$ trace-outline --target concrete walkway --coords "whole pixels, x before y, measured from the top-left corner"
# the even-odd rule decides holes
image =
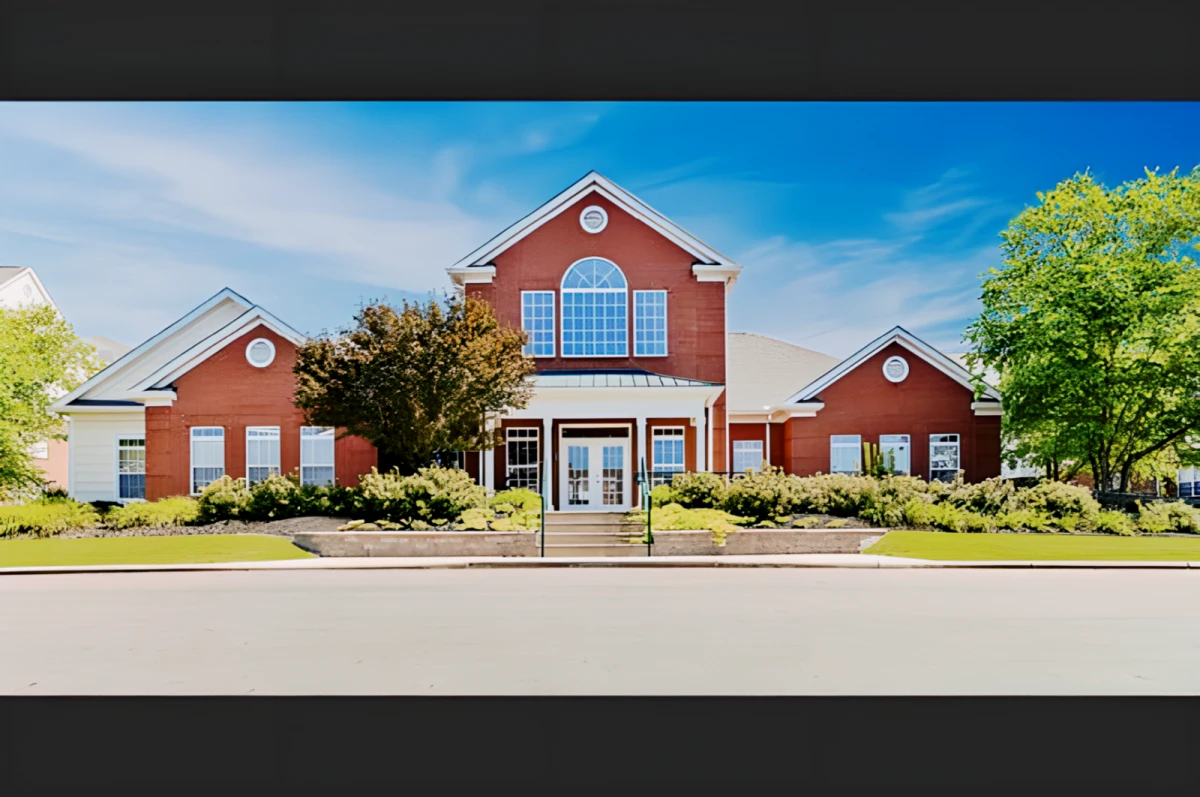
[[[580,568],[730,568],[860,568],[875,569],[918,568],[977,568],[1000,569],[1027,568],[1052,569],[1200,569],[1200,562],[1170,561],[939,561],[859,554],[796,554],[792,555],[757,555],[543,558],[531,557],[349,557],[230,563],[9,567],[0,569],[0,575],[45,574],[274,570],[439,569],[498,568],[511,569]]]

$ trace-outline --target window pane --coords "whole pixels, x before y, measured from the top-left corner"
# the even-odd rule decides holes
[[[652,434],[652,471],[660,473],[682,472],[686,470],[685,459],[684,430],[680,428],[654,428]]]
[[[960,468],[960,455],[959,436],[955,434],[930,435],[930,479],[949,482],[954,480]]]
[[[523,350],[527,356],[554,356],[554,292],[546,292],[527,292],[522,295],[522,327],[528,334],[528,341]]]
[[[860,472],[861,454],[861,436],[857,435],[831,435],[830,468],[831,473],[856,473]]]
[[[890,452],[892,459],[893,473],[900,475],[906,475],[910,474],[911,451],[909,435],[880,435],[879,450],[882,461]]]
[[[504,431],[506,443],[506,488],[524,488],[540,492],[540,479],[541,469],[539,457],[539,428],[511,428]]]
[[[562,294],[563,312],[563,356],[625,356],[628,352],[626,281],[619,271],[613,264],[590,258],[573,266],[564,277]]]
[[[666,328],[666,291],[636,291],[634,323],[635,327],[635,356],[663,356],[667,354]]]
[[[764,461],[763,450],[763,442],[758,440],[744,441],[733,441],[733,469],[735,473],[743,473],[749,470],[760,473]]]

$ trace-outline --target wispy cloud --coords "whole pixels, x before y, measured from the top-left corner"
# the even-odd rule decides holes
[[[904,196],[901,209],[885,214],[885,218],[903,232],[920,233],[947,222],[960,219],[966,213],[988,208],[995,204],[994,200],[982,196],[968,195],[976,187],[966,180],[970,173],[964,169],[957,168],[946,171],[937,181],[909,192]]]

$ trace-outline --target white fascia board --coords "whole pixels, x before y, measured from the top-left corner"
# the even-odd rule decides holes
[[[900,327],[896,327],[873,341],[789,398],[785,403],[790,404],[810,400],[826,388],[861,365],[894,341],[973,392],[975,387],[971,374],[955,361],[927,344]],[[984,395],[999,400],[999,394],[988,385]]]
[[[62,398],[57,404],[66,404],[82,397],[98,383],[111,377],[127,366],[148,350],[204,314],[224,300],[228,299],[249,309],[252,305],[245,298],[228,288],[224,289],[167,327],[120,357]]]
[[[251,309],[163,366],[132,389],[136,393],[151,390],[156,387],[169,384],[204,361],[238,337],[260,326],[268,328],[299,347],[307,340],[304,336],[258,306]]]
[[[453,267],[446,270],[454,283],[461,285],[468,284],[489,283],[493,282],[496,271],[495,266],[471,266],[467,267]]]
[[[729,411],[728,416],[729,424],[762,424],[770,421],[769,413],[763,412],[754,413]]]
[[[698,282],[726,282],[735,281],[742,270],[742,266],[730,265],[715,265],[693,264],[692,271]]]
[[[997,402],[972,402],[971,408],[976,416],[1003,416],[1003,411],[1002,406]]]
[[[127,405],[95,405],[73,406],[58,408],[52,407],[51,410],[58,414],[68,416],[77,414],[98,413],[143,413],[146,407],[139,404],[135,406]]]
[[[712,264],[733,264],[729,259],[704,244],[657,211],[593,170],[562,192],[456,263],[448,270],[452,275],[459,269],[490,265],[494,258],[590,194],[599,194],[700,260]]]

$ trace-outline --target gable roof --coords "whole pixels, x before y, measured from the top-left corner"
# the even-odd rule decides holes
[[[726,406],[731,413],[746,412],[760,413],[784,403],[794,392],[797,385],[806,385],[838,364],[838,358],[773,338],[753,333],[730,333],[727,337],[726,378]]]
[[[695,257],[697,265],[716,266],[737,271],[741,268],[729,258],[714,250],[639,199],[595,171],[591,171],[582,178],[463,258],[448,269],[452,275],[465,269],[493,266],[494,258],[508,249],[546,223],[591,194],[603,196],[615,205],[644,223]]]
[[[164,389],[181,376],[196,367],[237,338],[257,327],[264,326],[298,346],[305,342],[306,336],[289,326],[261,307],[255,305],[219,330],[204,338],[182,353],[165,363],[151,374],[140,381],[132,388],[133,392]]]
[[[96,401],[105,403],[147,400],[146,390],[156,390],[159,397],[169,397],[173,394],[160,388],[164,379],[185,372],[216,350],[214,346],[225,343],[257,325],[267,326],[293,342],[303,341],[303,335],[229,288],[224,288],[152,337],[126,352],[74,390],[56,401],[52,408],[56,412],[70,412],[71,407],[97,406]]]
[[[882,335],[807,385],[788,399],[786,403],[793,403],[811,401],[823,390],[856,368],[890,344],[897,343],[968,389],[974,391],[975,387],[972,375],[960,364],[901,327],[897,326]],[[998,402],[1001,398],[994,388],[987,386],[983,397]]]

